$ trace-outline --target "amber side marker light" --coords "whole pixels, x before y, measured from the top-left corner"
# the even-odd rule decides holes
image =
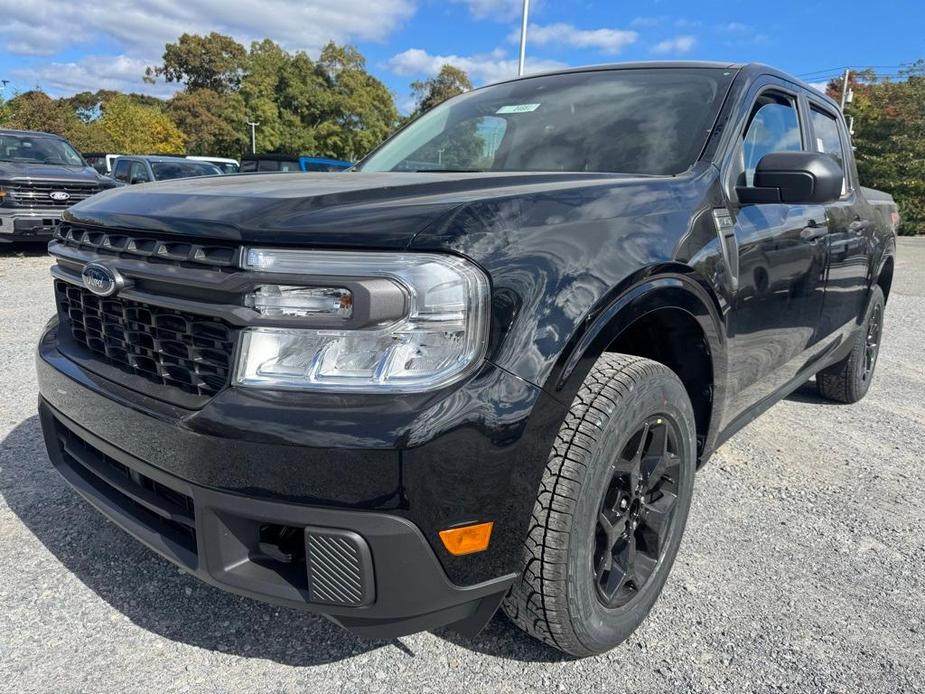
[[[454,556],[459,556],[483,551],[488,548],[493,527],[493,522],[488,522],[453,528],[440,531],[439,535],[446,549]]]

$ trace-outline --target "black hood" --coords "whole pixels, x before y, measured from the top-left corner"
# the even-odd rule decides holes
[[[72,221],[107,227],[246,242],[392,248],[405,247],[416,234],[458,206],[472,201],[557,190],[602,181],[630,178],[608,174],[504,173],[350,173],[251,174],[187,179],[132,186],[103,193],[71,207],[64,217]]]
[[[100,178],[96,170],[91,167],[58,165],[35,163],[0,161],[0,181],[16,181],[25,179],[33,182],[92,183],[100,183]]]

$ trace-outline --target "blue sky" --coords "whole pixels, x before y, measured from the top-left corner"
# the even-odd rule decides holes
[[[0,0],[0,79],[10,80],[6,94],[39,86],[55,96],[105,88],[170,95],[175,85],[145,85],[140,79],[145,65],[156,64],[165,44],[184,32],[226,32],[244,43],[269,36],[290,50],[305,50],[313,56],[328,39],[355,44],[367,57],[370,70],[391,87],[401,108],[410,106],[408,83],[434,73],[446,61],[467,69],[478,85],[512,75],[515,69],[521,0],[23,0]],[[925,0],[890,0],[878,3],[856,0],[778,0],[772,3],[719,0],[640,0],[634,1],[532,0],[528,72],[568,65],[652,59],[699,59],[767,62],[816,83],[836,73],[841,66],[878,66],[881,73],[895,74],[900,65],[925,56]]]

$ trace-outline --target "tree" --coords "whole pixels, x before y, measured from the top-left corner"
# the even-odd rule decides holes
[[[471,90],[473,86],[466,72],[449,64],[444,64],[438,74],[430,79],[412,82],[410,86],[417,105],[411,117],[417,117],[437,105],[448,99]]]
[[[186,151],[190,154],[239,157],[247,144],[244,102],[238,93],[224,95],[208,89],[178,92],[167,104],[166,113],[186,136]]]
[[[144,78],[146,82],[153,83],[157,77],[163,77],[166,81],[183,83],[189,91],[206,89],[223,94],[237,89],[241,82],[245,66],[246,52],[243,46],[228,36],[213,32],[207,36],[193,35],[184,33],[175,44],[168,43],[165,48],[162,66],[147,67]]]
[[[850,85],[856,95],[847,112],[854,117],[854,132],[853,139],[860,178],[863,184],[889,192],[897,201],[900,210],[901,222],[899,234],[925,234],[925,61],[918,61],[904,70],[899,81],[877,79],[873,71],[859,72]],[[840,98],[841,83],[829,84],[829,94]]]
[[[99,121],[99,125],[111,140],[113,150],[126,154],[184,154],[186,137],[175,124],[161,109],[148,107],[137,104],[125,96],[119,96],[109,100],[102,116]]]
[[[34,90],[17,95],[8,102],[9,117],[6,123],[7,127],[18,129],[49,132],[68,137],[78,122],[76,114],[65,105],[58,101],[52,99],[42,91]]]

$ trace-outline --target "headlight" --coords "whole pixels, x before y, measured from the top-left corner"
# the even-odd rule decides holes
[[[460,378],[483,356],[488,336],[489,283],[481,269],[457,257],[432,254],[247,249],[244,267],[265,273],[261,281],[279,274],[279,284],[264,282],[245,298],[245,304],[267,319],[284,320],[286,326],[245,328],[234,383],[251,387],[370,392],[421,391],[440,387]]]

